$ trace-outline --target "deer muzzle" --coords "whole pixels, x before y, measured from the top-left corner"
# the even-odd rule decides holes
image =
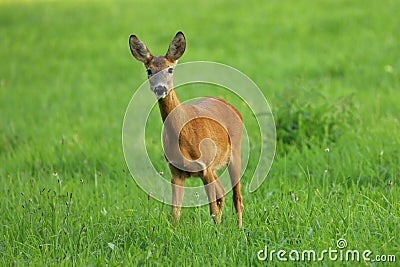
[[[164,86],[158,85],[160,86],[156,86],[153,92],[154,92],[157,98],[158,99],[165,98],[167,95],[167,88]]]

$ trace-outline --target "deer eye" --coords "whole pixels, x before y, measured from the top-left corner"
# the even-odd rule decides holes
[[[147,69],[147,72],[148,76],[152,75],[152,70],[151,69]]]
[[[168,73],[172,74],[173,72],[173,68],[168,68]]]

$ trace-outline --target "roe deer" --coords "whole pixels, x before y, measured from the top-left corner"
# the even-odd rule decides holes
[[[240,113],[232,106],[221,99],[209,97],[202,98],[193,104],[181,104],[173,87],[173,71],[178,59],[184,54],[186,42],[183,32],[178,32],[173,39],[165,56],[153,56],[143,42],[138,39],[136,35],[131,35],[129,41],[131,53],[137,60],[143,62],[147,72],[151,89],[158,99],[158,104],[164,125],[163,139],[164,151],[172,176],[171,182],[172,186],[172,224],[176,226],[179,222],[184,190],[185,179],[192,176],[201,178],[205,187],[210,208],[210,213],[216,224],[220,224],[224,205],[225,191],[215,172],[222,167],[227,165],[233,190],[233,201],[238,217],[237,221],[238,227],[242,227],[242,213],[244,208],[240,191],[241,153],[242,119]],[[175,139],[176,147],[173,145]]]

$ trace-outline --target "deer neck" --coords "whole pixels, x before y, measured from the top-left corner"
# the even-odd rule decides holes
[[[176,94],[174,89],[171,89],[167,96],[164,98],[158,100],[158,103],[161,115],[163,122],[165,121],[167,117],[171,112],[173,110],[178,106],[181,104]]]
[[[163,140],[164,145],[169,145],[170,149],[175,149],[178,145],[174,141],[178,140],[177,137],[179,137],[183,126],[186,119],[188,115],[187,113],[181,104],[173,88],[165,98],[159,100],[158,103],[160,110],[164,126],[163,133],[163,138],[165,137],[169,140],[166,144]]]

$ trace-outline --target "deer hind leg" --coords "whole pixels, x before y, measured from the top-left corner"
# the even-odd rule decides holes
[[[216,224],[219,224],[221,220],[221,212],[219,207],[217,203],[217,183],[214,176],[213,171],[207,168],[204,172],[202,179],[207,195],[209,203],[210,209],[210,214]]]
[[[184,195],[184,182],[186,177],[183,175],[177,172],[173,172],[171,168],[172,174],[172,178],[171,182],[172,188],[172,224],[173,226],[177,226],[179,224],[181,208]]]
[[[242,202],[242,197],[240,192],[241,188],[240,179],[241,163],[240,154],[236,153],[236,155],[234,154],[232,159],[230,163],[229,164],[228,169],[231,181],[231,183],[233,190],[233,200],[235,209],[237,213],[238,218],[237,223],[239,228],[243,227],[242,226],[242,213],[244,209],[244,206]]]

